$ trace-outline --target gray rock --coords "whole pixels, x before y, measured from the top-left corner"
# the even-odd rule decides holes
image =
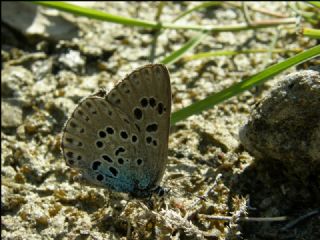
[[[4,2],[1,5],[1,20],[14,29],[18,31],[27,36],[39,36],[48,38],[54,41],[65,40],[70,40],[78,36],[78,29],[77,25],[66,18],[61,12],[50,9],[40,7],[34,3],[24,2],[18,2],[13,1],[9,2]]]
[[[240,131],[240,138],[241,142],[248,151],[258,159],[276,159],[282,162],[287,169],[295,174],[304,178],[305,173],[315,172],[320,171],[320,71],[306,70],[287,75],[269,94],[256,105],[248,121]]]
[[[59,58],[58,59],[58,63],[65,67],[66,68],[71,70],[76,73],[78,72],[83,73],[84,71],[85,60],[84,60],[79,51],[72,50],[68,50],[65,54],[61,54]]]
[[[1,73],[1,91],[2,97],[8,98],[13,97],[18,97],[20,96],[22,91],[25,90],[25,87],[30,86],[34,81],[32,73],[28,70],[23,67],[19,66],[12,66],[5,68]]]
[[[22,124],[23,118],[23,112],[21,106],[19,106],[19,101],[17,101],[14,99],[2,99],[1,110],[1,123],[2,127],[7,128],[12,128],[17,127]]]

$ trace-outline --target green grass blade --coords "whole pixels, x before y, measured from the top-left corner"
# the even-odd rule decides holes
[[[160,25],[156,22],[152,21],[148,21],[137,19],[124,17],[111,14],[93,9],[82,7],[68,3],[64,2],[50,1],[34,1],[34,3],[44,6],[57,9],[59,10],[68,12],[76,15],[85,16],[89,18],[111,22],[131,26],[136,26],[150,28],[160,28]]]
[[[187,56],[182,59],[185,61],[190,61],[195,60],[212,57],[225,56],[232,56],[240,54],[245,54],[256,53],[254,54],[261,53],[267,53],[271,51],[268,49],[249,49],[247,50],[234,50],[227,51],[229,50],[223,51],[206,52],[198,53],[193,55]],[[270,52],[275,53],[284,53],[293,52],[297,53],[303,51],[300,49],[274,49]]]
[[[194,6],[194,7],[183,12],[175,18],[172,22],[175,22],[189,14],[193,12],[194,11],[200,10],[200,9],[212,6],[222,5],[224,3],[222,2],[217,1],[213,1],[211,2],[204,2],[198,5]]]
[[[241,82],[235,84],[230,87],[223,90],[217,93],[215,93],[204,99],[194,103],[189,106],[175,112],[171,116],[171,126],[180,121],[192,115],[197,114],[219,103],[255,86],[264,82],[272,77],[289,68],[295,65],[306,61],[317,56],[320,56],[320,45],[316,46],[283,61],[283,62],[273,65],[269,67],[263,71]]]
[[[305,28],[302,30],[302,34],[305,36],[317,39],[320,39],[320,30],[318,29]]]
[[[238,24],[232,25],[214,26],[210,25],[198,26],[200,25],[180,25],[169,23],[162,23],[162,27],[165,28],[169,29],[192,30],[198,31],[219,32],[235,32],[249,30],[253,30],[257,29],[273,27],[281,25],[295,24],[297,19],[293,18],[288,18],[286,19],[278,19],[277,21],[261,22],[257,24],[253,24],[249,25],[245,23]]]
[[[320,17],[319,10],[317,9],[313,9],[313,11],[306,11],[305,8],[305,2],[301,5],[302,2],[289,2],[288,5],[293,11],[297,13],[297,15],[303,17],[305,21],[306,21],[312,24],[313,25],[318,25],[319,23]],[[307,2],[310,3],[311,5],[311,2]]]
[[[307,1],[308,3],[320,9],[320,2],[314,1]]]
[[[181,58],[186,52],[192,49],[200,43],[207,35],[207,33],[206,32],[203,32],[199,33],[180,48],[172,53],[161,61],[160,62],[167,65],[171,64],[175,62]]]
[[[196,25],[179,25],[171,23],[163,23],[161,24],[157,22],[124,17],[110,14],[108,13],[92,9],[78,6],[68,3],[64,2],[48,1],[33,1],[33,3],[71,13],[76,15],[90,17],[88,18],[111,22],[131,26],[135,26],[147,28],[159,29],[163,28],[167,29],[194,30],[199,31],[222,32],[230,31],[232,32],[236,31],[249,30],[263,28],[274,27],[280,25],[295,24],[295,18],[281,19],[276,22],[272,22],[262,23],[254,25],[241,24],[226,26],[216,26],[208,25],[204,26]]]

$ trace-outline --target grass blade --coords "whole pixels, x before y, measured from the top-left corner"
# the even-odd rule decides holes
[[[320,2],[314,1],[307,1],[308,3],[320,9]]]
[[[232,56],[240,54],[261,53],[267,53],[271,51],[268,49],[249,49],[247,50],[231,50],[221,51],[207,52],[198,53],[193,55],[187,56],[182,59],[185,61],[190,61],[195,60],[212,57],[225,56]],[[300,49],[274,49],[270,52],[275,53],[284,53],[293,52],[297,53],[303,51]]]
[[[302,34],[305,36],[317,39],[320,39],[320,29],[319,29],[303,28],[302,30]]]
[[[136,26],[150,28],[155,28],[159,29],[160,25],[156,22],[137,19],[119,16],[93,9],[79,6],[72,4],[64,2],[50,1],[34,1],[34,3],[48,7],[71,13],[76,15],[85,16],[89,18],[94,19],[106,21],[131,26]]]
[[[135,26],[147,28],[159,29],[163,28],[167,29],[188,30],[203,31],[218,32],[235,31],[250,30],[255,29],[272,27],[280,25],[295,24],[295,18],[280,19],[280,20],[268,22],[263,22],[249,25],[245,24],[241,24],[225,26],[216,26],[208,25],[204,26],[198,25],[179,25],[171,23],[163,23],[161,24],[157,22],[137,19],[119,16],[96,10],[88,8],[78,6],[68,3],[64,2],[50,1],[33,1],[33,3],[67,12],[77,15],[81,16],[85,16],[89,18],[111,22],[131,26]]]
[[[219,103],[255,86],[264,82],[272,77],[289,68],[295,65],[306,61],[320,55],[320,45],[316,46],[283,61],[283,62],[273,65],[269,67],[263,71],[241,82],[235,84],[230,87],[223,90],[217,93],[215,93],[204,99],[194,103],[189,106],[175,112],[171,116],[171,126],[180,121],[192,115],[197,114]]]
[[[201,32],[191,39],[185,44],[180,48],[172,53],[168,56],[164,58],[161,62],[162,63],[167,65],[172,64],[178,60],[188,51],[192,49],[200,43],[207,35],[207,33],[205,32]]]
[[[194,6],[194,7],[183,12],[172,21],[173,22],[175,22],[189,14],[194,11],[200,10],[200,9],[212,6],[215,6],[222,5],[223,2],[215,1],[211,1],[213,2],[204,2],[198,5]]]

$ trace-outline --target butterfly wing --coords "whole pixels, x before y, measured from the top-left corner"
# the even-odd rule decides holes
[[[141,196],[158,185],[162,178],[167,160],[168,139],[171,104],[171,95],[169,74],[164,65],[148,65],[135,71],[122,81],[108,94],[102,91],[83,100],[77,107],[65,126],[62,141],[62,151],[68,165],[82,170],[84,178],[93,183],[109,187],[117,191],[134,193],[141,192]]]
[[[147,179],[141,187],[149,190],[157,186],[161,180],[167,163],[168,142],[171,108],[171,90],[169,73],[166,67],[161,64],[150,64],[134,71],[113,89],[108,95],[108,100],[124,112],[128,113],[132,119],[135,127],[139,133],[139,146],[137,150],[138,155],[143,161],[141,168],[143,171],[143,176],[147,175]]]

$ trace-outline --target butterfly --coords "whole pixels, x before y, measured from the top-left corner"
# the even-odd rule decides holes
[[[129,193],[132,197],[141,198],[150,197],[154,192],[161,196],[165,191],[160,185],[166,166],[167,161],[171,106],[171,89],[169,72],[164,64],[150,64],[135,70],[120,82],[109,92],[101,90],[83,99],[76,107],[64,126],[61,144],[62,153],[68,166],[80,170],[82,178],[95,185],[111,189],[115,191]]]

